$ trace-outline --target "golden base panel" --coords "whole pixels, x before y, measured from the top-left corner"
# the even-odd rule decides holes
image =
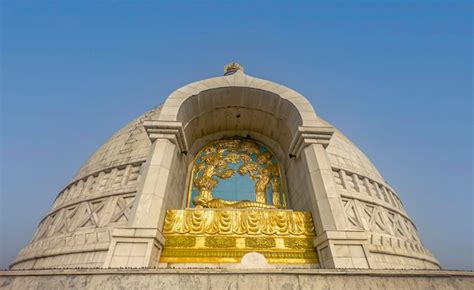
[[[250,252],[257,252],[263,254],[267,259],[269,263],[288,264],[315,264],[319,263],[317,254],[313,246],[315,234],[311,213],[298,211],[275,209],[186,209],[182,210],[167,210],[164,227],[165,244],[160,261],[166,263],[239,263],[244,255]]]

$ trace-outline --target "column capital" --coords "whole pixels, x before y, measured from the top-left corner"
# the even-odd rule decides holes
[[[183,127],[181,122],[173,121],[144,121],[144,127],[149,138],[151,142],[153,142],[158,139],[165,139],[169,140],[173,143],[179,148],[180,152],[186,154],[188,151],[188,146]]]
[[[329,126],[325,127],[313,126],[299,126],[297,131],[292,140],[289,149],[289,154],[292,156],[299,156],[302,150],[307,146],[311,144],[321,144],[325,149],[329,144],[330,140],[334,132],[334,128]]]

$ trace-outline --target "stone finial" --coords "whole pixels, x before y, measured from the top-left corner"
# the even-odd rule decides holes
[[[235,73],[238,71],[244,72],[244,68],[241,65],[234,61],[230,62],[232,63],[227,64],[224,68],[224,75],[230,75]]]

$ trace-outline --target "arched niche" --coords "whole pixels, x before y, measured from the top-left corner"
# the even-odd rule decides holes
[[[189,84],[173,92],[166,100],[159,115],[152,120],[145,122],[145,128],[153,145],[140,199],[145,200],[137,208],[136,213],[142,207],[152,218],[145,219],[138,216],[134,225],[146,225],[157,224],[159,229],[163,222],[166,209],[186,207],[187,193],[191,163],[197,150],[210,141],[220,138],[234,136],[250,137],[268,146],[277,156],[282,166],[289,208],[316,212],[312,195],[312,181],[301,182],[298,175],[308,171],[305,158],[296,158],[292,153],[305,146],[302,137],[308,128],[321,126],[312,106],[302,95],[288,88],[272,82],[251,77],[239,72],[232,75],[209,79]],[[148,199],[153,200],[153,204],[148,203]],[[165,185],[158,188],[156,184]]]
[[[280,163],[289,207],[293,207],[292,200],[302,200],[297,196],[302,193],[291,189],[296,187],[286,180],[287,172],[291,161],[289,150],[292,141],[299,128],[303,123],[303,116],[294,103],[273,92],[250,87],[220,87],[222,88],[209,89],[188,97],[180,105],[176,113],[176,120],[182,124],[184,137],[188,145],[187,158],[187,179],[186,190],[190,185],[191,163],[199,149],[212,141],[233,136],[238,136],[252,139],[268,146],[276,156]],[[182,204],[185,208],[187,198],[183,198]],[[293,164],[293,168],[299,168],[301,164]],[[299,204],[295,203],[296,208],[302,208]],[[297,190],[302,190],[299,185]]]
[[[256,78],[246,75],[239,71],[231,75],[208,79],[192,83],[184,86],[175,91],[168,96],[163,106],[159,116],[159,121],[178,121],[183,122],[183,125],[202,114],[203,112],[230,107],[250,108],[271,114],[278,119],[282,119],[284,124],[291,130],[296,130],[298,126],[316,126],[320,125],[316,114],[312,106],[306,98],[297,92],[289,88],[273,82]]]
[[[284,99],[273,93],[258,89],[238,87],[228,87],[215,89],[204,91],[196,95],[191,96],[182,103],[178,111],[177,120],[182,122],[185,136],[188,144],[192,144],[195,140],[204,136],[224,131],[245,131],[258,133],[278,142],[283,150],[287,152],[289,148],[293,135],[302,124],[302,118],[298,111],[289,101]]]

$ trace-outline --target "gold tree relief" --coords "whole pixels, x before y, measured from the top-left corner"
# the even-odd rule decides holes
[[[254,141],[237,137],[219,140],[205,146],[199,153],[194,163],[193,174],[193,187],[198,193],[193,200],[193,204],[197,207],[222,208],[282,208],[281,195],[281,181],[278,165],[270,152]],[[247,176],[255,183],[254,187],[255,193],[255,201],[245,200],[235,201],[218,198],[213,197],[212,192],[220,180],[228,179],[236,174],[243,176]],[[272,204],[269,204],[267,197],[267,192],[271,193]],[[234,164],[233,167],[238,169],[231,169],[228,164]]]
[[[212,150],[215,148],[211,148],[207,148],[204,152],[205,155],[201,157],[201,163],[195,164],[196,171],[195,176],[193,180],[194,186],[199,189],[199,195],[194,202],[195,206],[200,206],[204,202],[212,199],[212,191],[219,181],[213,176],[223,179],[226,179],[231,177],[235,172],[231,169],[229,169],[226,161],[222,155],[225,150]]]

